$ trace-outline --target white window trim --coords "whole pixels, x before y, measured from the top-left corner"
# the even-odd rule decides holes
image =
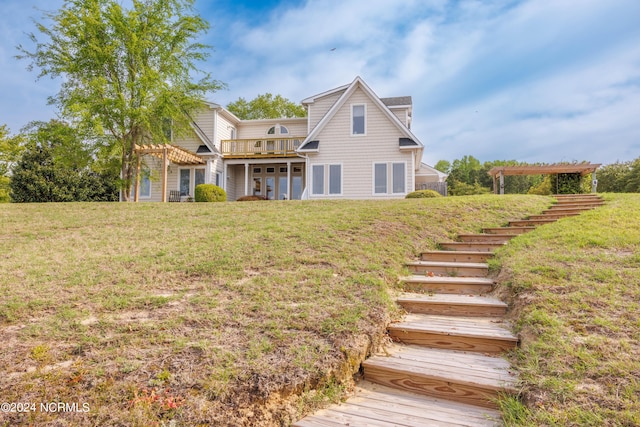
[[[389,177],[389,181],[391,185],[391,186],[388,190],[392,191],[391,192],[390,194],[399,195],[406,195],[407,193],[408,184],[407,179],[407,164],[406,160],[401,162],[389,162],[389,169],[391,172],[391,176]],[[403,177],[404,183],[403,188],[404,186],[404,191],[402,192],[394,192],[393,185],[394,181],[393,180],[393,165],[396,164],[403,164],[404,166],[404,170]]]
[[[365,103],[352,103],[354,104],[350,104],[350,135],[353,137],[360,137],[367,136],[367,104]],[[354,116],[353,114],[355,105],[356,106],[363,106],[364,108],[364,133],[360,134],[358,134],[354,133]]]
[[[183,170],[189,170],[189,188],[187,196],[181,195],[181,197],[195,197],[195,179],[196,169],[204,170],[205,178],[204,183],[206,183],[206,178],[207,172],[206,168],[198,167],[178,167],[177,186],[177,190],[180,191],[181,184],[180,179],[182,169]]]
[[[404,195],[408,194],[407,190],[409,187],[409,183],[407,179],[407,161],[374,162],[372,164],[372,184],[371,191],[373,196],[385,196]],[[377,193],[375,186],[375,166],[378,164],[385,164],[387,173],[386,192],[382,193]],[[394,183],[393,178],[393,164],[404,164],[404,192],[393,192]]]
[[[344,178],[343,167],[342,163],[332,163],[326,165],[326,178],[327,184],[326,189],[327,195],[332,197],[339,196],[343,196],[343,190]],[[330,193],[330,186],[331,166],[340,166],[340,188],[339,193]]]
[[[389,183],[388,170],[389,169],[388,162],[372,162],[372,195],[376,196],[388,194]],[[385,165],[386,177],[385,188],[385,192],[376,192],[376,165]]]
[[[326,193],[326,165],[324,164],[311,164],[309,169],[310,171],[310,188],[312,196],[324,196]],[[315,167],[323,167],[323,175],[322,179],[323,183],[322,193],[315,193],[315,182],[314,171]]]
[[[151,199],[153,191],[153,187],[151,177],[150,171],[147,171],[147,179],[149,182],[149,194],[144,196],[140,190],[139,194],[139,198],[142,199]],[[143,175],[141,173],[141,177],[140,184],[142,183],[142,179]]]
[[[311,191],[311,196],[316,197],[323,197],[327,198],[334,197],[338,197],[343,195],[344,181],[344,172],[343,163],[328,163],[324,164],[320,163],[310,164],[311,176],[311,181],[310,185]],[[330,180],[331,166],[339,166],[340,170],[340,186],[339,193],[330,193]],[[314,193],[314,176],[313,171],[314,167],[322,167],[323,171],[323,193]]]
[[[289,131],[288,127],[285,126],[280,124],[279,122],[268,128],[267,129],[265,133],[266,137],[289,135],[290,135],[290,131]],[[269,130],[273,129],[271,128],[274,128],[274,132],[273,134],[269,134]],[[282,133],[281,130],[283,127],[286,131],[286,133]]]

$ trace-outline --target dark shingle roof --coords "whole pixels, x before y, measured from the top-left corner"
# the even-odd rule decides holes
[[[418,143],[417,143],[413,140],[409,138],[399,138],[399,146],[401,147],[405,147],[418,146]]]
[[[402,96],[400,97],[381,98],[380,100],[388,107],[392,106],[407,105],[412,105],[412,100],[411,96]]]
[[[211,152],[211,150],[205,145],[200,145],[197,150],[196,153],[199,154],[210,154]]]
[[[319,146],[319,140],[311,140],[313,141],[309,141],[298,149],[298,151],[314,150],[318,150]]]

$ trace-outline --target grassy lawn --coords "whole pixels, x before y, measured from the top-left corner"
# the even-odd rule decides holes
[[[568,220],[563,220],[539,229],[514,241],[500,252],[503,285],[502,294],[509,297],[513,305],[512,317],[516,323],[522,339],[522,347],[512,355],[523,382],[522,396],[526,407],[513,400],[503,402],[509,425],[608,426],[636,426],[640,424],[640,195],[621,195],[604,195],[607,205]]]
[[[171,419],[174,425],[286,425],[320,405],[339,398],[350,387],[352,376],[365,356],[381,339],[387,319],[398,315],[388,294],[408,259],[461,232],[475,232],[545,208],[551,198],[518,196],[482,196],[458,198],[386,201],[266,202],[208,204],[4,204],[0,206],[0,390],[1,401],[35,403],[36,411],[0,414],[0,425],[167,425]],[[51,402],[77,404],[79,412],[45,412],[38,405]]]
[[[0,402],[35,403],[36,411],[0,414],[0,425],[174,425],[286,425],[317,407],[340,398],[352,384],[351,379],[362,359],[381,339],[387,319],[399,316],[389,296],[406,260],[461,232],[473,232],[543,210],[552,199],[534,196],[481,196],[390,201],[268,202],[209,204],[0,204]],[[511,300],[524,345],[512,356],[523,380],[522,397],[527,407],[513,400],[503,402],[508,425],[640,425],[640,322],[637,315],[640,303],[640,195],[605,195],[608,205],[545,227],[515,240],[500,252],[502,295]],[[76,405],[78,412],[42,411],[39,404],[54,402]]]

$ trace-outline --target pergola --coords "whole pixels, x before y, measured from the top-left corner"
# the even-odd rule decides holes
[[[544,175],[557,174],[580,173],[582,177],[592,172],[592,192],[596,192],[597,181],[596,178],[596,169],[602,164],[580,163],[573,164],[530,165],[510,166],[501,166],[493,167],[488,173],[493,179],[493,185],[494,193],[498,194],[498,189],[496,185],[498,179],[499,183],[500,194],[504,194],[504,176],[523,175]]]
[[[141,155],[145,154],[149,154],[162,160],[162,202],[167,202],[167,169],[170,162],[180,165],[196,165],[205,164],[205,161],[198,155],[180,147],[167,144],[150,144],[146,145],[136,145],[134,151],[137,155],[136,179],[134,191],[134,201],[138,203],[139,195],[141,159]]]

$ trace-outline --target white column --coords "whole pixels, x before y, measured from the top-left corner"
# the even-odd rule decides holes
[[[223,173],[222,182],[222,188],[227,192],[229,191],[228,188],[227,182],[228,178],[228,164],[226,163],[224,163]]]
[[[499,179],[500,189],[500,194],[503,195],[504,193],[504,178],[503,171],[500,171]]]
[[[244,195],[249,195],[249,163],[245,163],[245,190]]]
[[[287,200],[291,200],[292,189],[291,174],[291,169],[292,165],[291,161],[287,161]]]

